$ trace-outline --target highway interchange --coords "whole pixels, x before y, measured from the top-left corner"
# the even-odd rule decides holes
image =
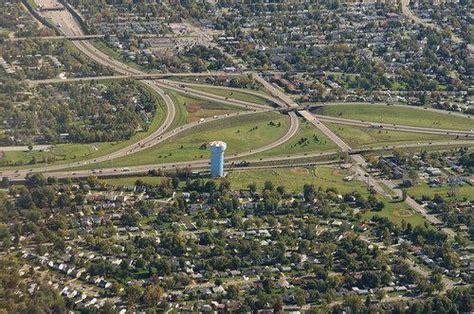
[[[353,168],[359,179],[379,193],[389,197],[401,194],[393,183],[386,181],[382,182],[372,176],[366,171],[367,165],[359,150],[353,149],[322,122],[328,122],[368,128],[380,128],[405,132],[459,136],[467,139],[462,141],[448,141],[429,143],[408,144],[386,147],[377,147],[364,150],[382,151],[400,147],[448,146],[452,145],[473,144],[468,139],[474,137],[473,132],[398,125],[383,123],[373,123],[336,117],[317,116],[302,108],[289,97],[256,73],[250,72],[253,78],[260,83],[270,92],[271,96],[258,93],[252,93],[273,103],[274,107],[216,95],[196,89],[199,84],[176,82],[164,79],[171,76],[204,75],[229,75],[229,73],[200,73],[150,74],[129,66],[103,53],[86,40],[79,24],[68,10],[42,11],[45,17],[53,21],[64,36],[77,39],[71,42],[84,54],[98,63],[111,68],[117,75],[106,78],[131,78],[142,79],[143,83],[156,92],[164,100],[166,115],[162,124],[143,140],[104,156],[82,161],[35,168],[3,171],[2,176],[15,180],[22,180],[28,173],[38,172],[59,177],[73,177],[127,175],[146,172],[153,169],[166,169],[184,167],[195,169],[205,169],[208,165],[208,160],[197,160],[185,162],[168,163],[121,168],[111,168],[83,170],[72,170],[77,168],[111,160],[130,155],[159,144],[198,125],[239,115],[244,115],[273,110],[287,110],[290,121],[290,127],[284,135],[272,143],[254,150],[236,154],[227,158],[227,167],[234,167],[243,162],[250,163],[251,167],[267,167],[272,164],[314,164],[315,161],[308,162],[308,158],[320,158],[336,156],[339,152],[348,153],[353,164]],[[312,124],[336,144],[340,150],[321,153],[275,157],[253,160],[244,158],[279,146],[291,139],[299,129],[298,115]],[[247,111],[204,119],[171,129],[176,113],[175,105],[164,89],[180,92],[198,98],[243,108]],[[407,205],[423,215],[427,220],[434,224],[441,223],[438,219],[426,213],[425,209],[408,196],[406,200]],[[67,81],[74,81],[104,79],[104,76],[94,78],[81,78],[64,80],[58,79],[38,81],[30,81],[30,84],[50,84]],[[57,0],[35,0],[44,7],[52,7],[60,5]],[[387,193],[382,184],[389,189],[391,193]],[[445,230],[448,234],[453,235],[452,230]],[[217,87],[232,90],[231,88]],[[404,6],[406,11],[406,0]]]

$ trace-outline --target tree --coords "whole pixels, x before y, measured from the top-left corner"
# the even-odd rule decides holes
[[[417,171],[413,169],[410,170],[408,175],[411,180],[412,180],[413,184],[416,184],[419,178],[419,175]]]
[[[444,288],[443,278],[441,273],[437,271],[431,273],[429,280],[433,286],[437,291],[442,291]]]
[[[405,201],[407,199],[408,195],[407,191],[404,187],[402,190],[402,200]]]
[[[230,300],[231,299],[237,300],[239,297],[240,290],[238,286],[236,285],[229,285],[227,289],[227,296]]]
[[[257,187],[255,183],[250,183],[247,187],[251,193],[255,193],[257,191]]]
[[[378,300],[382,301],[384,299],[386,295],[386,291],[382,289],[377,289],[375,292],[375,294]]]
[[[162,287],[161,287],[157,284],[153,284],[146,287],[143,297],[143,299],[145,303],[148,307],[154,307],[158,305],[161,297],[162,297],[164,291]]]
[[[306,202],[311,202],[314,200],[315,194],[314,196],[315,190],[314,185],[310,184],[304,184],[303,191],[304,197]]]
[[[362,310],[364,305],[360,297],[354,293],[349,293],[344,296],[344,298],[343,305],[350,308],[354,313],[360,313]]]
[[[1,187],[5,189],[8,189],[10,185],[9,178],[7,177],[2,177],[2,182],[1,180],[0,187]]]
[[[274,190],[274,186],[272,182],[270,181],[265,181],[264,184],[264,190],[272,191]]]
[[[179,186],[180,181],[178,177],[176,177],[176,176],[172,178],[171,183],[174,190],[176,190]]]
[[[144,292],[143,288],[139,287],[141,286],[132,285],[128,285],[126,288],[126,298],[128,306],[133,307],[136,305],[142,296]]]

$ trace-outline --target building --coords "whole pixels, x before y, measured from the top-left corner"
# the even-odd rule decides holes
[[[212,178],[213,177],[222,177],[224,174],[224,151],[226,150],[227,146],[225,142],[219,141],[214,141],[209,144],[209,148],[211,152],[211,164],[210,169]]]

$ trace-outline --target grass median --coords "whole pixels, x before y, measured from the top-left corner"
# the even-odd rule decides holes
[[[470,130],[474,128],[474,120],[466,117],[457,116],[453,114],[430,111],[431,110],[415,107],[409,107],[381,105],[355,104],[328,105],[318,108],[315,112],[318,114],[336,117],[359,120],[377,123],[383,123],[412,126],[423,127],[459,130]]]
[[[227,143],[226,157],[237,153],[249,151],[257,148],[262,147],[275,141],[284,135],[287,131],[289,127],[289,120],[288,116],[272,112],[263,112],[249,115],[231,117],[206,123],[192,128],[160,144],[137,153],[111,161],[97,164],[90,165],[86,168],[123,167],[130,166],[176,162],[186,161],[190,161],[209,158],[209,152],[206,148],[206,144],[217,139]]]

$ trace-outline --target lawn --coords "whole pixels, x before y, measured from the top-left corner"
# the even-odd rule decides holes
[[[465,130],[469,130],[474,128],[474,121],[470,119],[446,113],[446,114],[413,107],[408,107],[380,105],[353,104],[346,105],[328,105],[317,109],[316,113],[324,115],[360,120],[383,123],[435,128]]]
[[[125,141],[115,142],[107,142],[84,144],[63,144],[55,145],[51,152],[29,151],[6,152],[3,158],[7,160],[11,160],[13,164],[20,161],[24,164],[30,164],[34,156],[37,162],[43,161],[43,157],[48,157],[49,163],[55,159],[57,164],[68,162],[71,160],[78,161],[88,158],[94,158],[108,154],[109,154],[141,140],[157,129],[163,123],[166,112],[162,98],[157,96],[155,99],[157,104],[155,115],[149,126],[148,131],[138,132],[129,139]],[[31,165],[31,167],[45,166],[41,163],[35,165]],[[149,89],[145,85],[144,88]],[[156,95],[153,91],[152,95]]]
[[[189,86],[194,89],[214,94],[215,95],[226,97],[258,104],[267,105],[272,105],[272,102],[262,97],[257,96],[252,94],[246,93],[245,89],[239,90],[240,91],[234,90],[226,89],[209,86],[201,86]]]
[[[462,185],[464,186],[451,187],[446,185],[444,186],[432,188],[425,183],[420,183],[408,189],[408,194],[415,198],[420,198],[423,196],[427,196],[431,198],[438,194],[444,198],[451,200],[460,200],[467,199],[474,202],[474,187],[467,184]],[[452,196],[448,196],[449,191],[455,194]]]
[[[290,140],[283,144],[272,149],[253,156],[255,158],[274,156],[295,155],[309,153],[316,153],[330,150],[337,149],[337,146],[313,125],[307,121],[299,117],[299,128],[297,132]]]
[[[209,151],[201,146],[215,140],[221,140],[227,143],[226,155],[229,156],[236,153],[248,151],[260,147],[264,146],[275,141],[286,133],[289,127],[289,121],[288,116],[272,112],[263,112],[250,115],[232,117],[225,119],[214,121],[194,127],[163,143],[129,156],[117,159],[113,161],[92,165],[94,168],[127,166],[196,160],[209,158]],[[276,124],[280,123],[280,126],[273,126],[269,124],[272,120]]]
[[[412,143],[425,142],[441,140],[454,140],[455,136],[413,133],[370,128],[357,127],[332,123],[326,123],[324,124],[340,137],[350,146],[354,148],[363,147],[369,147],[390,145]]]
[[[385,207],[380,212],[374,211],[368,211],[363,213],[363,218],[369,219],[375,215],[387,218],[394,223],[401,224],[402,220],[404,220],[414,226],[418,225],[422,225],[426,220],[419,214],[415,212],[410,208],[404,202],[398,201],[391,201],[384,198],[383,200]]]

